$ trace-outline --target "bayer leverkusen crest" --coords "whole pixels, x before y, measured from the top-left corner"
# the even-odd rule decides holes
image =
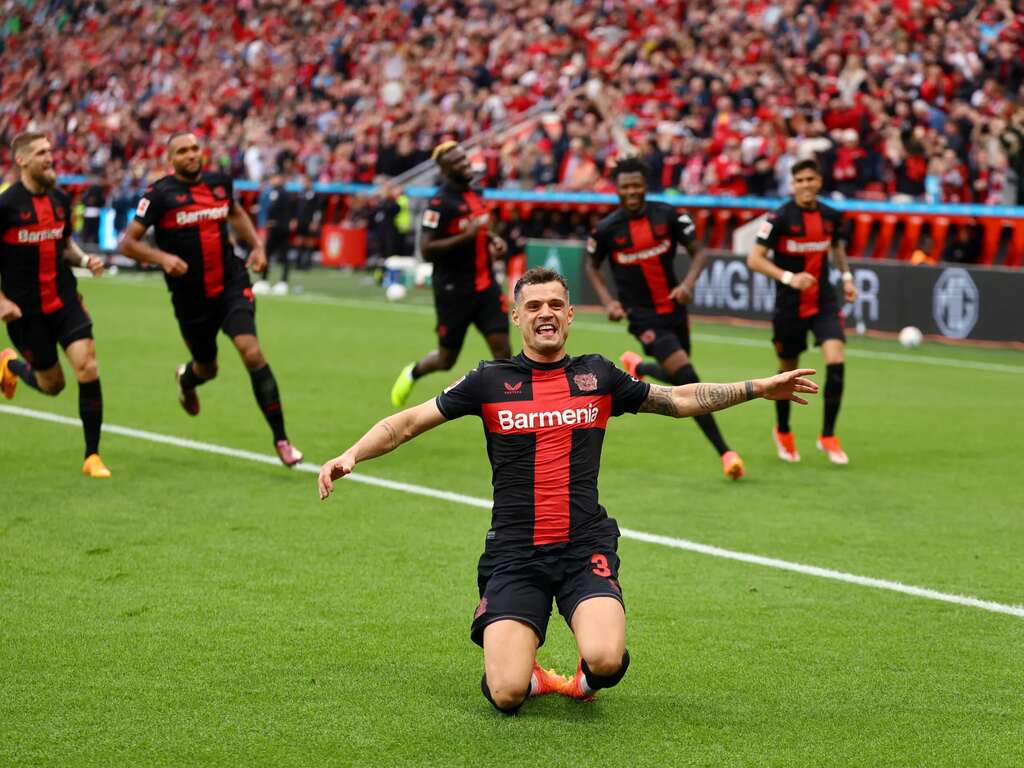
[[[574,382],[577,388],[582,392],[591,392],[597,390],[598,382],[596,375],[592,373],[574,375]]]

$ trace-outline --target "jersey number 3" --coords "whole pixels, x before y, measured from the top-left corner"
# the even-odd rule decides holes
[[[591,560],[591,564],[594,566],[592,570],[594,574],[600,577],[606,578],[610,577],[612,573],[608,566],[608,561],[606,556],[602,554],[593,554]]]

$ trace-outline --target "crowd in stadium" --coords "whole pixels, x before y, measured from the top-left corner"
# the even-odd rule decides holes
[[[399,2],[262,1],[145,3],[138,0],[5,0],[1,44],[6,73],[0,81],[2,144],[29,127],[53,136],[61,172],[99,174],[111,190],[135,186],[164,171],[163,140],[173,130],[195,126],[207,140],[211,163],[240,177],[264,182],[276,171],[326,181],[370,182],[412,169],[444,138],[472,139],[489,130],[476,159],[488,187],[609,190],[608,170],[626,139],[649,160],[652,188],[686,193],[774,195],[787,193],[788,169],[796,159],[814,153],[826,171],[826,193],[860,198],[1012,204],[1024,199],[1024,4],[1014,1],[924,0],[728,0],[619,3],[602,0],[403,0]]]

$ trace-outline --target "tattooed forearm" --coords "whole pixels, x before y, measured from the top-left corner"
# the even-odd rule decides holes
[[[697,384],[694,396],[701,409],[709,412],[714,411],[744,402],[748,399],[744,384]]]
[[[397,433],[393,426],[386,420],[382,420],[379,424],[387,435],[386,450],[393,450],[401,444]]]
[[[647,399],[640,406],[639,411],[653,413],[675,417],[680,415],[673,399],[671,387],[651,385]]]

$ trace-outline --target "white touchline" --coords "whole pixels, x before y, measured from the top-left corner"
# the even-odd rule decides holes
[[[724,549],[687,540],[621,528],[620,533],[625,538],[687,551],[874,588],[897,592],[922,598],[965,606],[1024,618],[1024,606],[1004,604],[971,597],[940,592],[935,590],[767,557]],[[167,445],[257,462],[270,465],[279,465],[279,460],[274,456],[110,424],[103,424],[103,432]],[[361,473],[352,473],[345,480],[490,510],[492,505],[489,500],[417,485],[368,476]],[[81,421],[56,414],[13,406],[0,405],[0,413],[30,418],[70,426],[81,427]],[[304,461],[294,469],[318,475],[319,466]]]

